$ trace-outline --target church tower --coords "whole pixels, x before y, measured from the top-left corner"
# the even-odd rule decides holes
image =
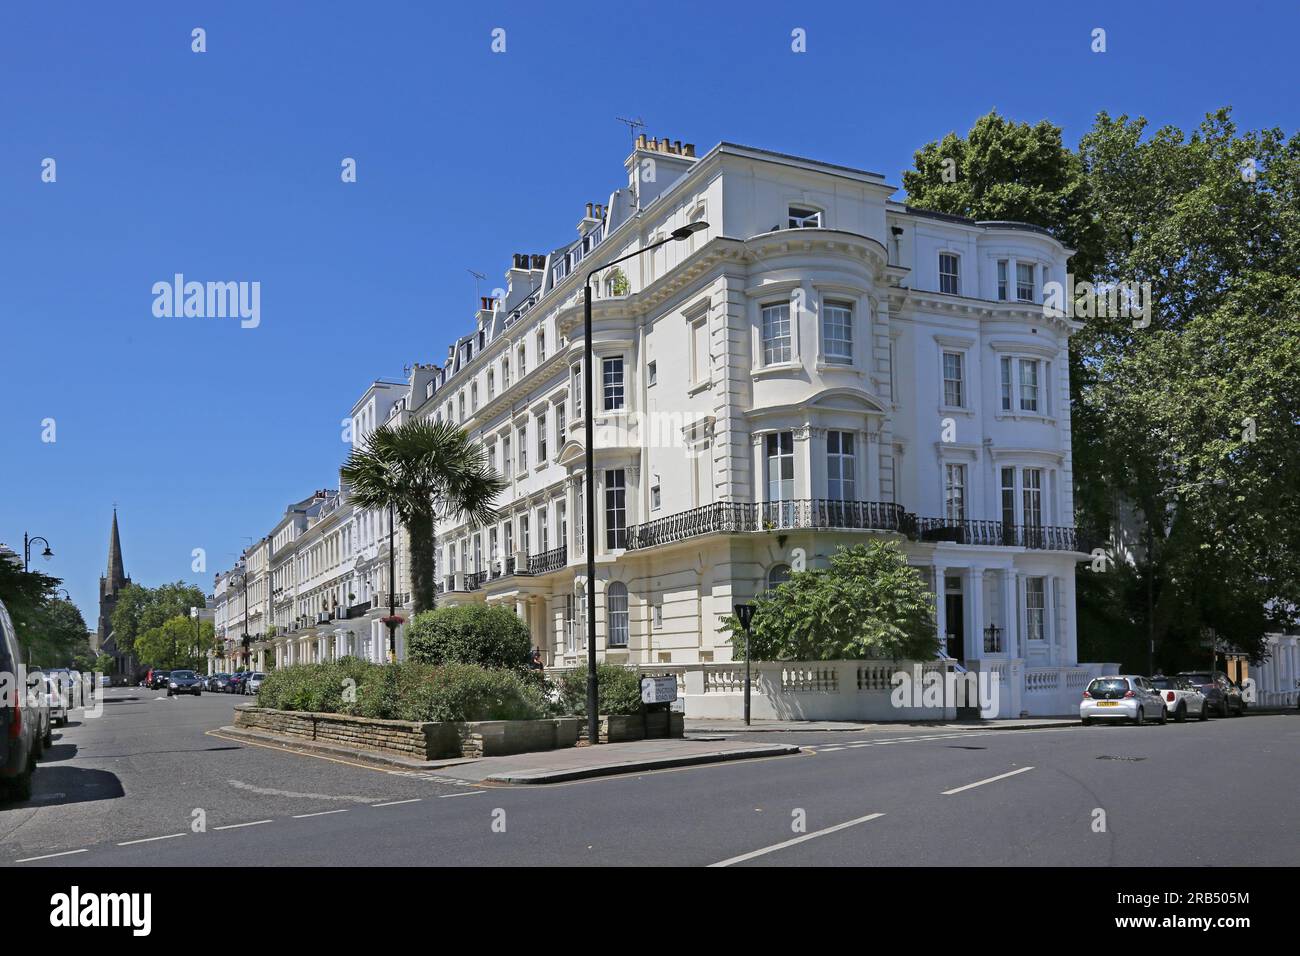
[[[132,581],[125,575],[120,540],[116,508],[114,507],[109,546],[108,562],[106,574],[99,579],[99,613],[97,635],[97,642],[100,648],[104,648],[111,635],[112,629],[111,617],[121,592]]]

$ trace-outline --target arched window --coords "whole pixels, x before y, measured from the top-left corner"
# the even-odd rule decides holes
[[[767,577],[767,588],[770,590],[790,580],[791,574],[791,567],[786,564],[775,564],[769,571]]]
[[[607,623],[608,643],[609,647],[626,647],[628,643],[629,618],[628,613],[628,588],[623,582],[612,582],[607,591]]]

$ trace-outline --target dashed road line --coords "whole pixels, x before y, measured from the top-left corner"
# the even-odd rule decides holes
[[[710,867],[725,867],[761,856],[822,836],[843,830],[881,817],[885,814],[879,812],[870,814],[810,833],[767,847],[711,864]]]
[[[270,819],[261,820],[229,825],[225,825],[211,828],[215,831],[246,827],[264,824],[274,822]]]
[[[81,849],[71,850],[15,860],[16,863],[29,862],[89,852],[84,848]]]
[[[410,799],[371,804],[371,806],[376,808],[394,806],[418,802],[422,802],[422,798],[414,798]]]
[[[152,837],[120,842],[115,845],[120,846],[128,846],[143,843],[165,840],[185,836],[189,834],[182,832]]]
[[[350,808],[341,808],[338,809],[293,815],[292,819],[301,819],[345,812],[349,812]]]
[[[488,792],[483,790],[477,790],[468,792],[445,794],[439,795],[440,800],[441,799],[478,795]]]
[[[943,791],[941,795],[951,795],[1024,773],[1035,769],[1032,765],[1002,774],[949,790]]]

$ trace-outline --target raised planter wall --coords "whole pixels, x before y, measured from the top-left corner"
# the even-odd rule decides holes
[[[680,712],[653,711],[645,714],[628,716],[620,715],[603,716],[599,718],[598,729],[601,742],[614,743],[648,739],[662,739],[670,736],[680,738],[684,736],[684,714]],[[579,718],[578,739],[585,742],[589,739],[586,718]],[[671,719],[671,731],[666,729],[666,722]]]
[[[286,711],[243,705],[235,709],[235,725],[288,737],[320,741],[364,749],[376,750],[419,759],[440,759],[505,755],[570,747],[576,743],[581,719],[572,717],[513,721],[451,722],[415,722],[375,719],[328,713]]]

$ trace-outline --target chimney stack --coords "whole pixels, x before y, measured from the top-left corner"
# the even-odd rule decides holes
[[[531,255],[531,270],[543,270],[545,267],[545,255]]]

